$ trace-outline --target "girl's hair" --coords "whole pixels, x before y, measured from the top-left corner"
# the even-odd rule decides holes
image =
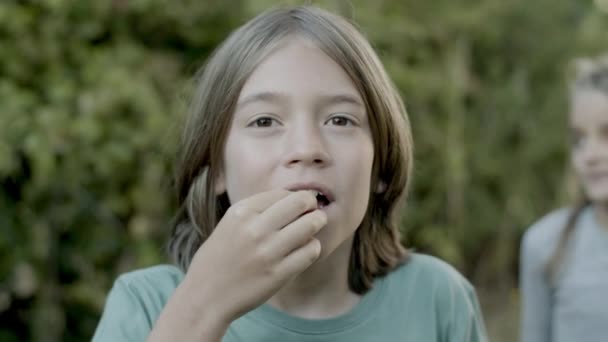
[[[564,227],[562,231],[555,249],[546,266],[546,270],[545,271],[550,284],[554,286],[557,281],[558,272],[566,252],[569,241],[577,225],[578,219],[585,208],[590,205],[590,201],[587,197],[583,195],[583,198],[578,201],[571,210],[569,214]]]
[[[169,254],[183,270],[187,270],[196,251],[209,236],[230,205],[226,194],[216,195],[214,183],[221,171],[224,146],[237,99],[244,84],[256,66],[268,55],[295,36],[308,39],[344,69],[363,98],[369,118],[374,145],[374,159],[369,204],[365,217],[355,233],[349,268],[349,287],[361,295],[371,288],[374,277],[382,276],[407,259],[408,252],[401,244],[398,223],[400,209],[404,203],[411,176],[413,157],[410,124],[401,98],[371,46],[358,30],[343,18],[315,7],[294,7],[270,10],[256,17],[235,31],[221,44],[198,74],[196,90],[183,131],[175,182],[177,193],[178,207],[169,244]],[[380,194],[374,191],[380,180],[386,184],[386,190]]]
[[[574,96],[578,91],[592,90],[601,92],[608,96],[608,55],[594,59],[583,58],[575,60],[573,64],[573,79],[570,83],[570,88],[571,96]],[[558,243],[553,254],[549,260],[546,267],[546,273],[550,283],[555,284],[558,272],[563,259],[566,252],[569,241],[577,225],[578,218],[585,208],[591,204],[591,200],[583,194],[581,199],[575,205],[571,211],[559,238]]]

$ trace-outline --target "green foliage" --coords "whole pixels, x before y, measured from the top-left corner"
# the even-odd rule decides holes
[[[76,341],[89,339],[100,315],[107,291],[116,275],[127,270],[166,261],[163,248],[174,203],[169,192],[172,160],[190,77],[215,46],[248,17],[277,2],[268,0],[200,1],[191,0],[167,1],[154,0],[74,1],[65,0],[5,1],[0,4],[0,239],[0,340]],[[355,20],[371,40],[405,98],[415,134],[416,160],[415,182],[403,223],[407,245],[444,257],[481,285],[513,284],[516,274],[518,244],[522,231],[539,216],[569,199],[564,183],[567,176],[567,100],[564,73],[571,57],[602,52],[607,46],[608,13],[598,10],[605,1],[536,0],[345,1],[316,1]]]
[[[122,271],[164,261],[163,242],[167,234],[171,200],[166,190],[170,184],[171,160],[175,145],[174,132],[185,102],[179,97],[196,66],[242,17],[224,2],[202,6],[196,1],[107,1],[93,2],[71,1],[39,1],[35,2],[3,2],[0,6],[0,76],[0,152],[0,178],[3,188],[0,198],[0,280],[0,339],[59,341],[83,340],[92,333],[113,278]]]

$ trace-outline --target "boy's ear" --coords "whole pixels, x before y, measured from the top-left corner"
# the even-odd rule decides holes
[[[226,192],[226,186],[223,171],[220,170],[220,171],[214,183],[214,191],[216,195],[220,195]]]
[[[381,180],[379,180],[376,186],[376,188],[375,193],[380,194],[385,192],[387,188],[387,186],[385,182]]]

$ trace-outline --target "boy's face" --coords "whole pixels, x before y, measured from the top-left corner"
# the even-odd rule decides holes
[[[593,90],[583,90],[575,94],[570,117],[570,123],[572,134],[572,159],[574,167],[584,187],[587,194],[592,201],[608,204],[608,95]]]
[[[349,243],[365,215],[368,205],[374,150],[373,141],[363,100],[350,79],[340,66],[310,42],[302,39],[295,39],[276,50],[257,67],[245,84],[240,94],[224,150],[223,173],[218,183],[218,191],[227,190],[231,204],[260,192],[278,188],[291,190],[302,189],[321,190],[331,203],[322,199],[320,203],[328,218],[328,225],[317,234],[322,246],[322,259],[344,243]],[[345,251],[351,248],[340,248]]]

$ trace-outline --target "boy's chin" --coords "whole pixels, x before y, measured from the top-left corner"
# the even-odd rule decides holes
[[[324,241],[322,237],[316,237],[320,238],[321,246],[321,253],[319,257],[315,262],[316,263],[322,262],[327,259],[336,256],[340,253],[344,253],[350,257],[353,239],[349,237],[342,241]],[[326,229],[327,227],[323,228]]]

